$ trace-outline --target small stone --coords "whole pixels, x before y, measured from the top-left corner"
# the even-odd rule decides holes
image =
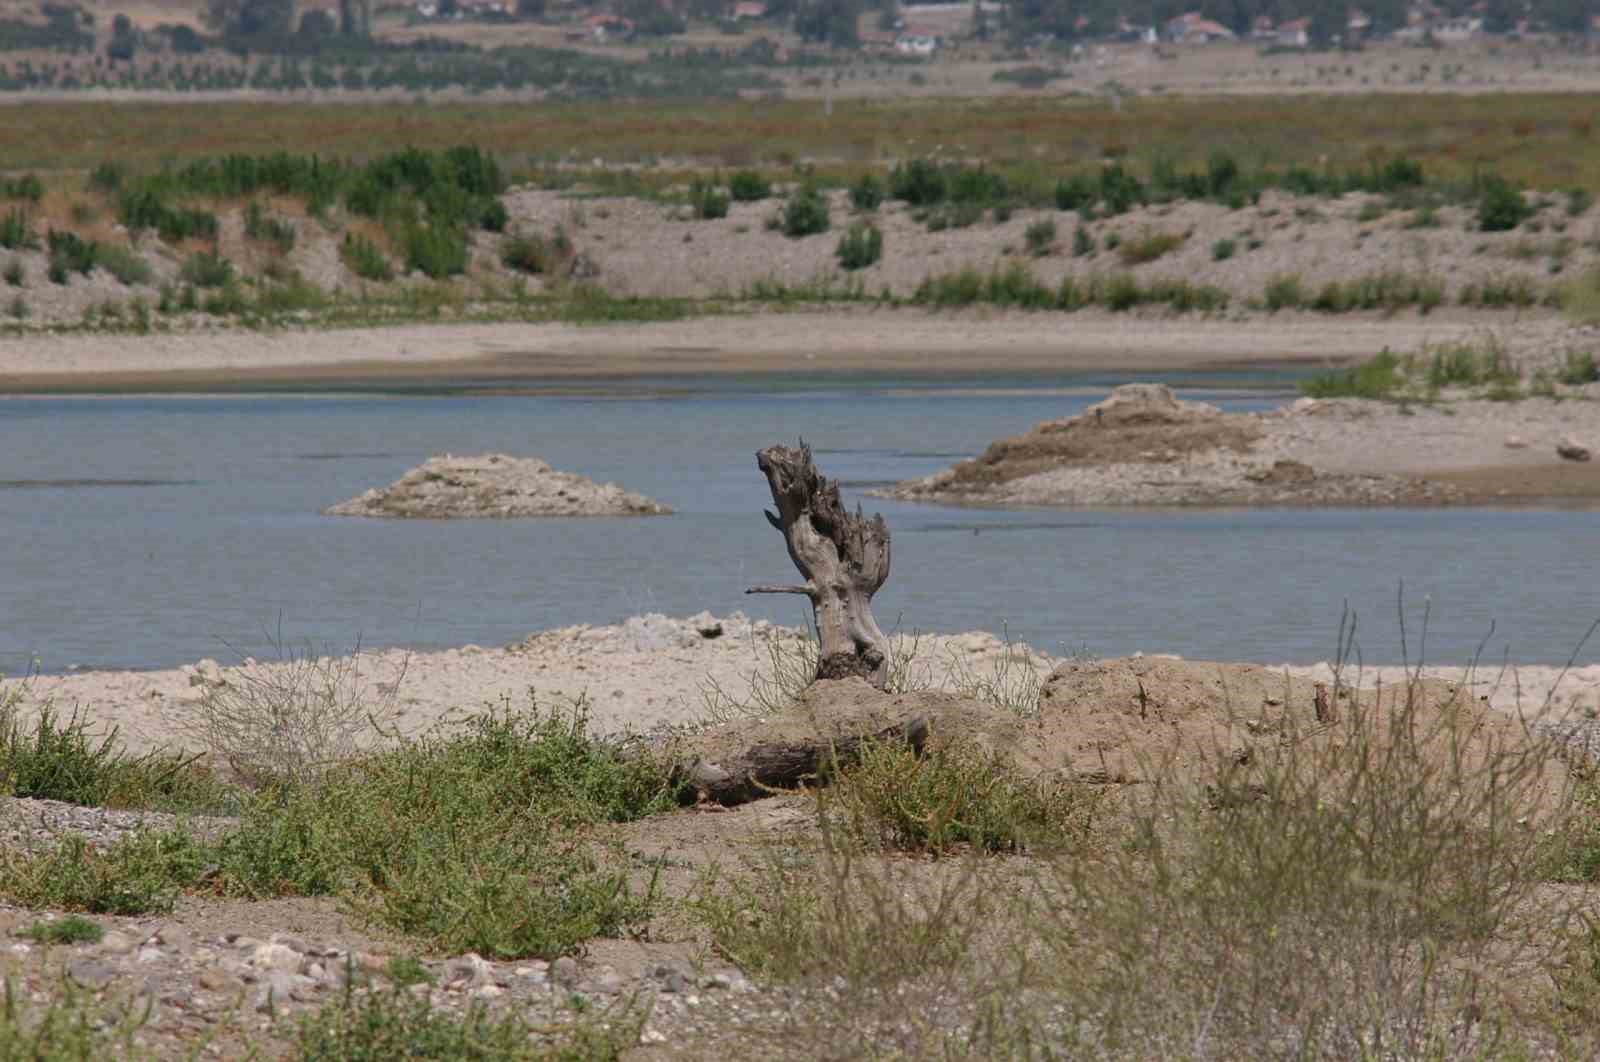
[[[624,979],[613,970],[606,968],[591,982],[591,989],[595,994],[612,995],[619,993],[624,988]]]
[[[580,971],[577,961],[569,956],[561,956],[551,966],[549,972],[550,979],[556,984],[564,988],[572,989],[578,984],[580,977]]]
[[[270,943],[283,945],[300,954],[306,954],[308,949],[304,942],[299,938],[291,935],[275,933],[269,939]]]
[[[1557,455],[1563,459],[1578,462],[1588,462],[1592,456],[1589,448],[1570,436],[1563,436],[1556,446]]]
[[[472,991],[472,995],[477,998],[484,999],[489,999],[496,998],[503,994],[505,990],[496,984],[491,983],[478,986]]]
[[[107,964],[89,959],[76,959],[68,964],[67,972],[70,979],[80,987],[92,990],[99,990],[116,978],[116,970]]]
[[[136,945],[135,941],[126,934],[114,930],[106,932],[102,937],[99,946],[101,951],[112,955],[126,954],[132,952]]]
[[[647,1026],[641,1030],[638,1041],[642,1044],[658,1044],[665,1043],[668,1039],[666,1034],[656,1029]]]
[[[690,984],[689,978],[685,972],[679,968],[671,965],[664,964],[657,967],[654,973],[655,978],[661,983],[662,991],[669,993],[680,993],[686,991]]]
[[[159,948],[153,947],[144,947],[138,951],[135,961],[140,964],[146,964],[162,961],[165,957],[163,953]]]
[[[196,982],[200,987],[210,991],[224,991],[237,986],[237,980],[225,971],[217,968],[210,968],[200,971],[196,978]]]
[[[491,964],[475,953],[468,953],[449,961],[446,965],[442,980],[445,985],[481,985],[493,981],[494,968]]]
[[[175,924],[169,924],[161,927],[151,938],[161,946],[181,951],[188,951],[192,944],[192,934],[182,926]]]
[[[299,952],[281,943],[265,943],[255,948],[249,961],[256,969],[295,972],[299,970],[302,958]]]
[[[1521,436],[1514,434],[1508,434],[1504,440],[1504,447],[1508,449],[1524,449],[1529,445],[1527,440]]]
[[[294,985],[292,974],[279,970],[274,972],[263,981],[256,991],[254,999],[254,1009],[260,1013],[270,1013],[277,1008],[287,1005],[292,999]]]

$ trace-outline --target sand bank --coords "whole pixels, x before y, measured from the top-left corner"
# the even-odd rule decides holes
[[[544,705],[569,705],[581,697],[588,702],[591,728],[600,733],[643,732],[703,723],[734,702],[758,704],[775,690],[774,661],[797,661],[803,644],[800,632],[735,615],[721,619],[704,614],[686,619],[646,614],[613,626],[578,626],[539,632],[506,647],[468,646],[428,653],[392,649],[364,651],[353,670],[370,697],[395,699],[397,726],[409,733],[490,705],[526,706],[531,695]],[[240,680],[234,662],[203,661],[179,668],[154,671],[99,671],[34,677],[23,684],[26,704],[52,703],[60,710],[79,708],[97,725],[117,728],[130,749],[185,743],[184,726],[217,683]],[[978,676],[1026,689],[1025,669],[1042,681],[1061,660],[979,631],[899,640],[899,651],[913,653],[912,684],[931,689],[954,689]],[[1486,668],[1474,673],[1458,665],[1427,667],[1422,677],[1454,683],[1471,682],[1473,692],[1499,710],[1533,716],[1552,710],[1581,717],[1600,709],[1600,664],[1564,671],[1557,667]],[[1365,686],[1404,682],[1405,670],[1396,666],[1345,670],[1342,681]],[[1282,668],[1295,677],[1330,682],[1334,673],[1328,663],[1304,662]],[[253,663],[265,674],[289,665]]]
[[[1340,362],[1370,356],[1386,346],[1399,351],[1482,334],[1485,315],[1462,313],[1386,319],[1284,314],[1244,319],[1148,317],[1088,312],[1070,315],[972,311],[953,313],[864,309],[725,315],[641,324],[578,326],[558,324],[444,324],[328,331],[194,332],[144,336],[71,334],[0,338],[0,393],[69,391],[222,390],[279,387],[375,386],[451,381],[493,381],[511,388],[573,385],[575,381],[639,377],[687,378],[704,374],[823,373],[879,372],[916,375],[1171,371]],[[1532,350],[1549,349],[1566,326],[1555,318],[1517,324],[1513,341]]]

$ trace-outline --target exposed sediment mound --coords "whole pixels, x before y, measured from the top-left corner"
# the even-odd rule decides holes
[[[1042,685],[1037,714],[1025,719],[967,696],[941,691],[885,693],[858,679],[817,682],[786,712],[711,729],[689,740],[686,774],[710,799],[739,804],[812,777],[834,754],[847,762],[864,740],[903,740],[920,749],[929,742],[956,740],[976,744],[1028,774],[1060,774],[1094,784],[1176,783],[1208,785],[1242,770],[1244,779],[1261,764],[1337,774],[1367,757],[1405,756],[1423,771],[1470,774],[1528,757],[1528,800],[1551,807],[1564,790],[1569,771],[1551,742],[1451,682],[1423,681],[1358,691],[1256,665],[1137,657],[1061,664]]]
[[[519,458],[501,454],[459,457],[446,454],[434,457],[385,488],[376,488],[326,509],[324,514],[390,518],[481,518],[643,516],[671,514],[671,509],[649,498],[609,483],[599,484],[579,474],[556,470],[538,458]]]
[[[1267,444],[1279,421],[1255,414],[1227,413],[1208,403],[1181,401],[1165,385],[1142,383],[1119,386],[1107,399],[1074,417],[1040,423],[1023,435],[996,441],[981,456],[925,478],[903,482],[881,493],[894,498],[976,505],[1059,505],[1110,506],[1430,504],[1453,500],[1451,487],[1405,476],[1326,471],[1300,461],[1286,461]]]

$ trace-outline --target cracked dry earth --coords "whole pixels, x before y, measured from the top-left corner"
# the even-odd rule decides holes
[[[633,1046],[629,1057],[697,1057],[759,1047],[767,1055],[811,1004],[825,1005],[786,988],[758,986],[716,955],[682,917],[682,906],[712,864],[736,872],[741,849],[815,831],[813,814],[805,797],[785,797],[724,811],[688,810],[617,828],[614,837],[635,867],[638,887],[655,878],[665,897],[664,912],[636,939],[595,939],[574,957],[493,961],[477,955],[430,956],[414,941],[363,923],[331,899],[228,900],[182,896],[170,913],[135,917],[92,916],[106,932],[97,943],[41,945],[28,937],[28,928],[64,916],[0,904],[0,968],[23,1012],[39,1014],[54,1001],[86,998],[105,1022],[133,1030],[128,1045],[153,1057],[290,1057],[296,1021],[344,995],[403,989],[446,1012],[461,1013],[478,1004],[495,1013],[514,1013],[554,1042],[578,1022],[609,1029]],[[102,848],[138,830],[179,828],[213,838],[233,820],[85,808],[42,800],[8,799],[0,809],[0,855],[60,842],[67,833],[81,834],[92,847]],[[418,975],[390,965],[395,959],[416,959],[429,980],[406,984]]]

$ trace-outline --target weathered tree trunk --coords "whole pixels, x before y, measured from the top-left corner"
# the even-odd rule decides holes
[[[842,507],[837,482],[826,479],[814,467],[810,448],[802,442],[798,450],[776,445],[757,452],[758,466],[767,478],[778,513],[765,512],[769,523],[784,534],[790,557],[807,582],[797,586],[757,586],[746,593],[798,593],[810,598],[820,642],[818,678],[860,676],[882,690],[889,680],[890,644],[871,614],[870,599],[888,578],[890,567],[890,534],[880,514],[866,520],[859,507],[854,515]]]
[[[920,756],[930,732],[930,717],[920,713],[874,733],[826,738],[822,736],[756,743],[717,760],[698,759],[680,769],[679,776],[699,798],[728,807],[764,798],[776,790],[791,790],[804,783],[819,783],[825,770],[854,764],[866,742],[905,742]]]

